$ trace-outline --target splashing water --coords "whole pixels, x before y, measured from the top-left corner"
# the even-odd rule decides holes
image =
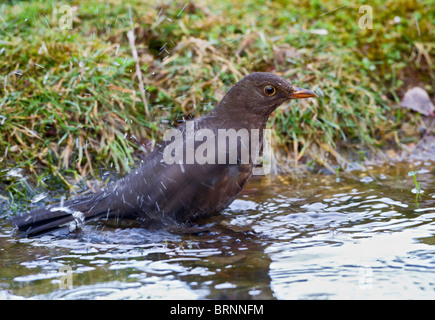
[[[174,231],[153,231],[135,228],[117,228],[99,223],[83,225],[83,213],[61,207],[55,209],[68,211],[82,227],[74,238],[49,235],[31,239],[15,239],[10,237],[11,228],[0,221],[0,275],[3,285],[0,294],[1,298],[14,298],[27,297],[49,299],[149,299],[254,299],[385,299],[435,299],[435,174],[432,163],[423,164],[418,179],[426,191],[417,204],[411,190],[414,186],[413,179],[407,176],[408,168],[374,168],[371,173],[372,181],[363,180],[356,173],[341,174],[339,182],[335,176],[311,176],[298,183],[281,176],[270,178],[265,177],[253,179],[234,203],[220,215],[204,219],[198,223],[198,230],[185,234]],[[63,273],[58,271],[61,266],[71,267],[72,289],[60,289],[59,284]],[[4,252],[8,253],[6,260],[3,256]]]

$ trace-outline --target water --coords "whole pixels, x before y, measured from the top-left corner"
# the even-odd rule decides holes
[[[15,239],[10,237],[11,228],[1,218],[0,227],[0,298],[75,299],[435,299],[435,165],[430,162],[414,164],[396,164],[343,174],[339,176],[315,175],[296,182],[285,176],[269,176],[250,181],[243,194],[221,215],[200,221],[201,229],[192,234],[155,232],[134,228],[115,229],[108,226],[86,225],[77,235],[56,237],[49,235],[34,239]],[[407,172],[420,170],[417,178],[424,191],[420,199],[413,192],[414,182]]]

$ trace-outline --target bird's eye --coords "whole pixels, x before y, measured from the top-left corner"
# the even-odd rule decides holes
[[[276,91],[275,87],[268,85],[269,86],[265,86],[264,89],[265,94],[268,94],[266,95],[271,96],[275,94],[276,92]]]

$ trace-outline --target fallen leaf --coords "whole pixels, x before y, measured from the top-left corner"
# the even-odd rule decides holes
[[[406,92],[401,102],[401,107],[405,107],[420,113],[426,116],[435,116],[435,108],[427,92],[423,89],[419,87],[413,87]]]

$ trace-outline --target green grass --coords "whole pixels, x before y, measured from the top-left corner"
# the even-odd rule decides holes
[[[435,47],[434,38],[435,10],[431,1],[375,1],[358,3],[347,1],[218,1],[94,1],[11,1],[0,4],[0,167],[0,193],[9,198],[23,198],[32,194],[32,188],[21,179],[6,174],[12,169],[21,168],[36,187],[48,187],[48,181],[71,187],[86,177],[98,177],[108,169],[124,173],[142,156],[143,145],[160,138],[167,127],[186,117],[196,117],[209,111],[236,81],[253,71],[270,71],[282,75],[298,86],[315,89],[321,98],[290,102],[276,111],[268,122],[276,131],[275,139],[284,165],[311,164],[329,167],[352,154],[368,153],[415,139],[403,134],[400,126],[405,122],[418,126],[419,116],[393,107],[409,84],[420,84],[433,96],[435,83],[434,60]],[[147,100],[142,99],[136,74],[136,65],[126,34],[133,26]],[[72,30],[59,30],[59,20],[63,15],[54,11],[66,3],[75,9]],[[357,24],[362,14],[358,10],[364,3],[373,7],[373,29],[361,29]],[[321,29],[328,30],[326,36],[313,33]]]

